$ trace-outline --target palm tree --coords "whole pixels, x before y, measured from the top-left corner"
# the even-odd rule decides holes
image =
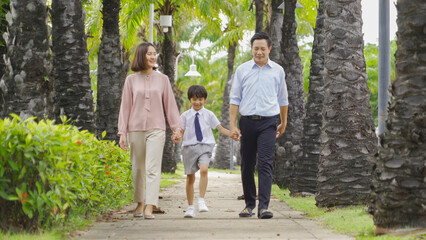
[[[396,65],[396,78],[392,85],[392,98],[389,110],[385,133],[380,136],[380,147],[373,178],[373,195],[372,212],[377,233],[386,233],[397,229],[416,228],[426,228],[425,208],[426,204],[425,165],[426,133],[426,87],[425,83],[426,75],[424,68],[426,64],[426,59],[419,57],[426,55],[426,48],[424,44],[426,36],[424,29],[426,22],[424,16],[426,12],[426,3],[421,0],[397,0],[397,23],[398,27],[397,38]]]
[[[308,100],[306,104],[306,116],[304,120],[303,136],[301,144],[302,148],[303,156],[295,162],[294,175],[291,188],[292,194],[306,192],[314,194],[316,191],[316,176],[318,169],[318,165],[320,146],[320,138],[322,123],[322,107],[324,95],[323,89],[324,81],[323,73],[324,69],[324,36],[323,32],[324,18],[324,0],[319,0],[319,4],[317,10],[317,18],[314,37],[309,82],[309,89]]]
[[[58,122],[60,121],[60,116],[64,115],[72,119],[75,125],[94,133],[94,107],[91,86],[90,73],[84,23],[84,17],[81,0],[53,0],[51,17],[52,21],[52,45],[55,86],[55,115]]]
[[[3,33],[7,31],[7,24],[8,24],[5,17],[10,8],[9,6],[10,2],[9,0],[5,0],[0,3],[0,36],[3,36]],[[5,91],[5,83],[1,81],[2,77],[5,72],[5,63],[2,57],[0,59],[0,113],[4,112],[3,111],[4,98],[3,97],[3,91]],[[0,56],[4,56],[7,52],[6,43],[3,38],[4,37],[0,37]]]
[[[254,15],[246,10],[249,6],[249,2],[244,2],[233,0],[215,1],[207,2],[205,1],[201,4],[209,4],[209,7],[197,7],[201,10],[198,12],[200,20],[204,23],[201,28],[194,37],[194,41],[199,41],[206,38],[213,42],[213,45],[209,51],[216,52],[226,49],[227,53],[227,73],[226,77],[222,78],[220,86],[223,90],[220,122],[222,126],[229,129],[229,93],[231,85],[238,45],[243,36],[246,29],[250,29],[254,24]],[[229,167],[229,163],[231,154],[231,140],[229,137],[219,134],[217,143],[217,147],[215,156],[214,165],[217,168],[225,169]],[[225,19],[226,25],[223,29],[220,23],[221,17]],[[214,12],[210,10],[215,9]]]
[[[277,146],[274,170],[274,181],[278,186],[282,187],[289,186],[291,179],[291,173],[293,165],[301,155],[301,151],[300,141],[302,137],[303,125],[302,121],[305,114],[304,104],[305,106],[303,84],[303,68],[299,54],[296,33],[297,24],[295,18],[296,0],[285,0],[285,11],[282,28],[281,50],[284,56],[282,65],[286,74],[286,80],[288,92],[289,104],[287,127],[284,135],[277,140]]]
[[[323,123],[321,137],[321,148],[317,184],[316,202],[319,207],[344,206],[348,205],[363,204],[367,202],[369,197],[374,157],[377,151],[377,141],[374,124],[371,114],[371,107],[369,101],[369,91],[367,85],[366,65],[364,59],[361,8],[361,0],[342,1],[336,0],[328,0],[325,4],[324,37],[324,68],[326,73],[324,77]]]
[[[2,79],[1,87],[4,94],[3,110],[1,115],[5,117],[12,113],[16,113],[23,119],[34,116],[39,118],[51,117],[52,113],[52,104],[51,97],[52,87],[50,79],[51,68],[48,31],[47,26],[47,15],[46,2],[42,0],[33,1],[29,2],[25,1],[11,0],[10,5],[14,10],[13,14],[9,14],[9,25],[5,40],[8,47],[5,59],[6,71]]]
[[[162,33],[163,38],[161,44],[160,50],[161,66],[161,70],[164,74],[168,76],[175,94],[176,93],[174,81],[175,77],[175,62],[177,54],[175,41],[174,40],[173,31],[163,32],[161,30],[158,32]],[[175,154],[175,144],[171,141],[172,131],[167,123],[166,135],[166,139],[163,152],[162,168],[162,172],[170,172],[174,173],[177,166]],[[166,0],[162,1],[158,1],[159,6],[158,9],[160,15],[174,15],[177,10],[179,5],[176,1],[170,0]]]
[[[254,0],[255,4],[256,25],[255,32],[263,32],[264,30],[263,26],[264,14],[264,10],[265,0]]]
[[[270,23],[269,30],[270,28],[270,33],[269,33],[272,43],[272,48],[269,56],[271,60],[281,65],[282,65],[283,57],[280,46],[280,44],[282,37],[282,31],[281,31],[283,23],[283,19],[284,17],[282,9],[277,8],[282,4],[282,0],[272,0],[271,6],[272,8],[271,18]]]
[[[101,43],[98,56],[98,74],[96,120],[96,134],[99,139],[102,135],[102,131],[106,131],[105,139],[117,141],[117,124],[123,85],[125,80],[129,65],[128,58],[125,59],[120,41],[119,22],[120,0],[103,0],[103,29]]]
[[[223,99],[221,111],[221,119],[220,119],[222,126],[228,129],[230,125],[229,112],[229,107],[230,109],[229,103],[230,99],[229,95],[232,82],[232,78],[234,69],[234,65],[236,54],[237,45],[237,41],[233,41],[235,42],[229,43],[228,49],[227,60],[228,72],[225,84],[223,91]],[[232,139],[222,134],[219,134],[216,152],[215,154],[214,167],[221,169],[225,169],[229,168],[229,161],[234,161],[231,158],[230,160],[231,144]]]

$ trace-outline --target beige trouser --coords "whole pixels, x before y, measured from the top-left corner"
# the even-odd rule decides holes
[[[143,202],[150,205],[158,206],[159,191],[161,178],[161,167],[163,151],[165,140],[165,130],[153,129],[153,130],[138,132],[129,132],[129,141],[131,158],[134,189],[134,202]]]

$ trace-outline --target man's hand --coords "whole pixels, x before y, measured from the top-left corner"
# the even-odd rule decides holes
[[[277,138],[279,138],[285,131],[286,127],[287,126],[283,124],[279,124],[277,128],[276,137]]]
[[[233,140],[238,141],[239,141],[241,136],[242,136],[240,130],[236,127],[232,127],[230,128],[231,136],[230,136]]]
[[[126,143],[126,136],[123,134],[120,135],[119,145],[123,150],[127,151],[128,149]]]

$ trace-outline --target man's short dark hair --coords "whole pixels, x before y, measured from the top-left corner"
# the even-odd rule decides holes
[[[259,40],[263,39],[267,40],[267,44],[269,48],[272,44],[271,40],[267,33],[263,32],[259,32],[254,34],[250,41],[252,47],[255,40]]]
[[[194,97],[197,98],[202,98],[206,99],[208,95],[207,91],[204,86],[198,85],[193,85],[188,88],[188,90],[187,95],[189,100]]]

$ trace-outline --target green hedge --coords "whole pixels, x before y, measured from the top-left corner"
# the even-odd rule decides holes
[[[10,118],[0,119],[0,228],[4,230],[17,229],[31,230],[48,227],[56,223],[66,223],[71,215],[87,216],[121,206],[130,201],[132,192],[131,167],[128,154],[111,141],[99,140],[92,134],[86,131],[79,131],[75,126],[67,125],[64,119],[65,124],[55,124],[50,120],[43,120],[37,123],[33,118],[23,121],[15,114]]]

